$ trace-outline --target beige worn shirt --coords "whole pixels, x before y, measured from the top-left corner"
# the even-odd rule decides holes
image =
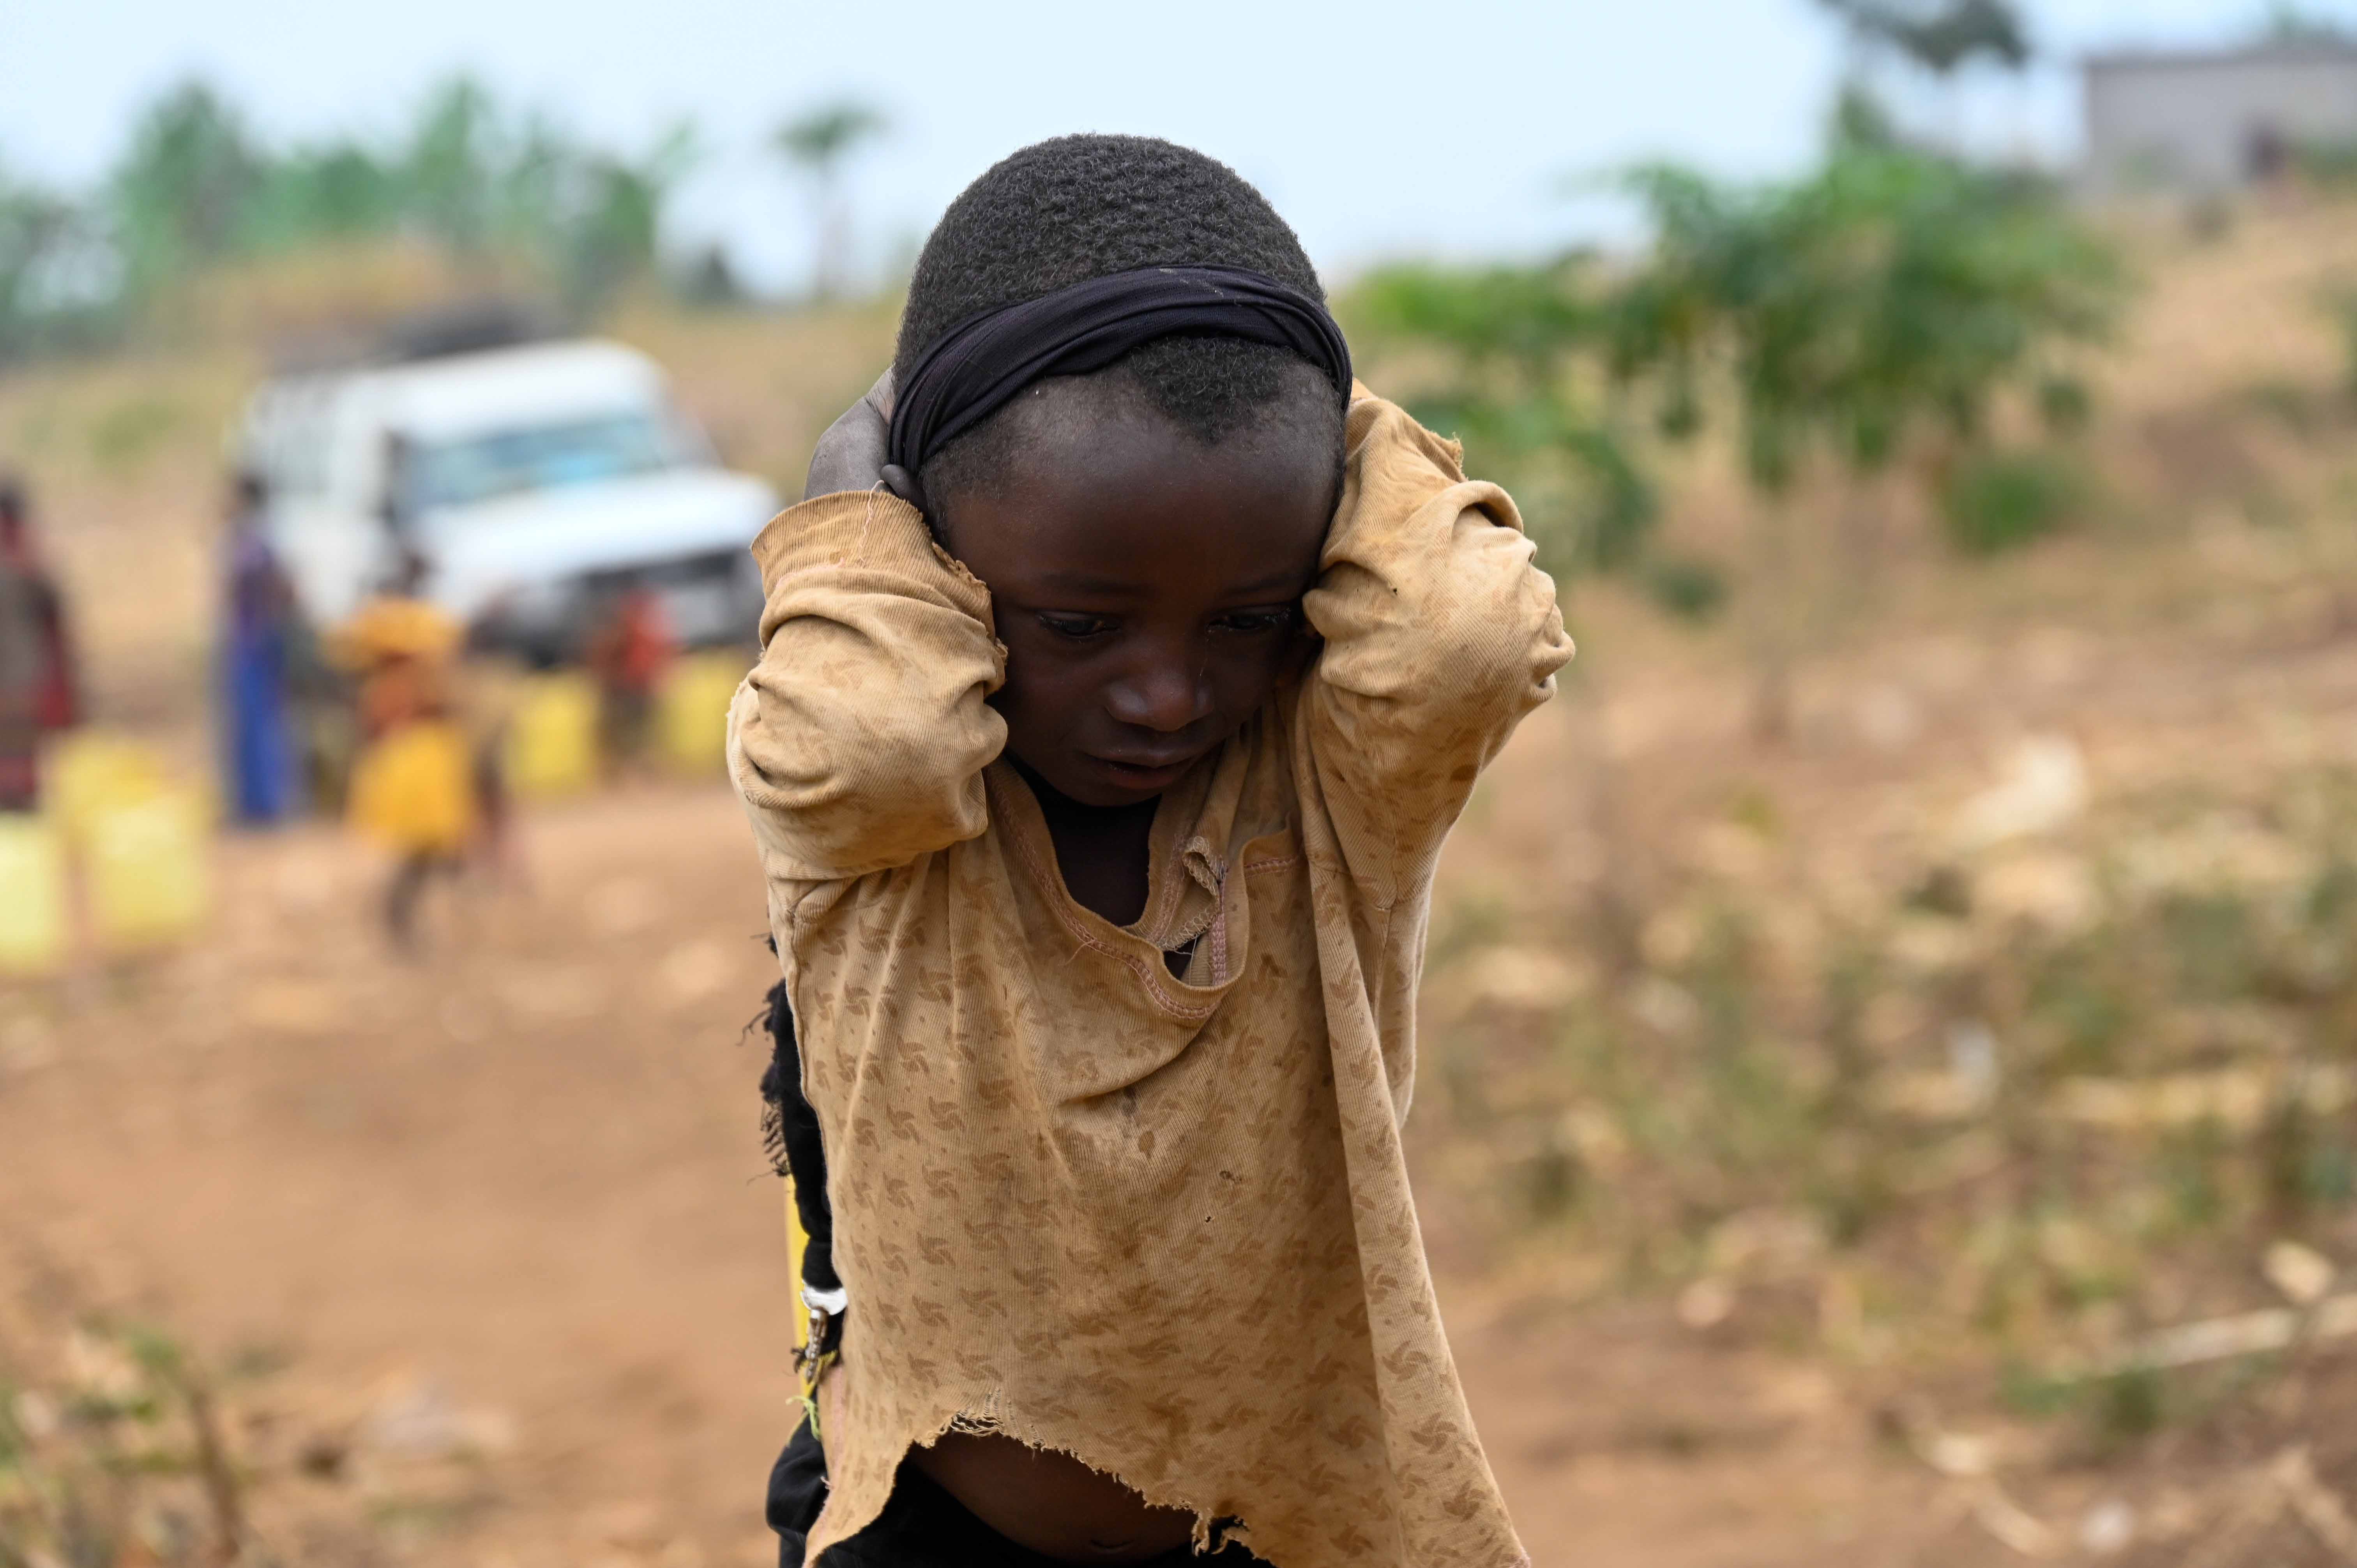
[[[1477,776],[1572,654],[1553,593],[1503,490],[1461,478],[1458,450],[1361,389],[1348,415],[1348,478],[1305,612],[1325,644],[1312,669],[1160,801],[1153,831],[1146,913],[1119,929],[1069,897],[1036,799],[1000,757],[1005,725],[985,701],[1005,672],[986,588],[935,546],[917,511],[880,492],[824,495],[782,513],[755,544],[767,588],[762,658],[731,707],[730,768],[755,827],[804,1069],[828,1156],[836,1263],[851,1300],[842,1360],[822,1395],[832,1488],[809,1557],[876,1517],[907,1449],[959,1424],[1071,1454],[1159,1503],[1243,1523],[1241,1539],[1279,1568],[1502,1568],[1525,1562],[1472,1427],[1439,1321],[1399,1142],[1413,1076],[1415,1001],[1436,857]],[[1163,957],[1200,936],[1183,978]]]

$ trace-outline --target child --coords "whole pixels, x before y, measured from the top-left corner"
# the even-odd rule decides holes
[[[1423,1256],[1398,1137],[1412,1079],[1415,993],[1435,858],[1476,777],[1572,652],[1509,498],[1458,473],[1457,451],[1351,381],[1347,353],[1297,239],[1254,189],[1220,164],[1156,140],[1079,135],[1033,145],[989,170],[952,205],[918,261],[891,379],[829,434],[807,498],[763,532],[763,657],[731,707],[730,766],[759,841],[807,1105],[823,1147],[840,1312],[823,1328],[814,1413],[779,1463],[770,1504],[788,1565],[1186,1561],[1190,1551],[1286,1568],[1502,1568],[1523,1561],[1458,1391]]]
[[[337,661],[356,677],[362,749],[354,765],[347,811],[354,828],[392,853],[395,863],[382,905],[387,935],[397,952],[415,955],[417,906],[429,880],[456,875],[478,828],[477,777],[456,711],[452,667],[463,635],[457,623],[422,596],[430,564],[415,552],[404,552],[388,591],[369,600],[336,633]]]
[[[588,640],[586,663],[597,682],[600,755],[609,777],[636,770],[645,764],[656,700],[662,682],[677,658],[678,649],[662,597],[651,586],[635,583],[619,590]]]

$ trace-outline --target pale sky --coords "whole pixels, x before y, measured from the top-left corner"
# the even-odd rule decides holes
[[[274,136],[401,124],[430,82],[461,68],[600,140],[635,150],[680,116],[694,117],[710,151],[675,209],[674,241],[721,237],[757,281],[784,285],[808,266],[807,204],[762,143],[795,110],[849,92],[886,110],[892,131],[853,167],[858,235],[871,261],[910,245],[964,182],[1012,148],[1074,129],[1154,133],[1226,159],[1265,189],[1331,274],[1387,256],[1526,253],[1626,230],[1609,203],[1565,198],[1566,177],[1667,155],[1731,176],[1790,171],[1813,151],[1842,57],[1839,37],[1810,0],[1369,0],[1349,6],[1289,0],[1146,5],[1102,0],[914,0],[816,6],[793,0],[412,0],[365,5],[268,0],[0,0],[0,164],[58,183],[89,180],[120,150],[133,109],[165,85],[197,72],[222,86]],[[2263,0],[2028,0],[2033,30],[2049,60],[2025,83],[1983,81],[1914,105],[1919,117],[1988,148],[2063,161],[2074,151],[2079,102],[2069,60],[2092,48],[2231,39],[2264,16]],[[2307,10],[2357,21],[2357,0],[2322,0]]]

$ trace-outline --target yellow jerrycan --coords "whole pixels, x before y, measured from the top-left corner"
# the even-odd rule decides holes
[[[705,653],[679,660],[659,693],[658,724],[660,751],[666,765],[675,772],[716,777],[724,771],[728,707],[748,669],[743,658],[733,653]]]
[[[56,822],[41,816],[0,813],[0,976],[34,976],[55,972],[64,963],[69,945],[69,920],[63,836]]]
[[[84,845],[95,818],[110,808],[148,800],[170,789],[164,768],[151,751],[135,742],[102,732],[77,731],[58,740],[46,762],[46,792],[49,811],[71,844]]]
[[[597,696],[593,681],[584,673],[570,671],[531,676],[519,684],[502,751],[507,787],[521,800],[548,800],[586,791],[596,783],[598,772]]]
[[[210,908],[208,812],[199,793],[184,787],[160,786],[142,799],[103,800],[91,806],[80,839],[91,934],[102,950],[118,955],[186,942],[201,932]]]

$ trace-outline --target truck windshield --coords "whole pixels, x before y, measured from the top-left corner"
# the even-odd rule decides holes
[[[639,410],[559,424],[518,428],[448,441],[420,443],[414,451],[410,502],[420,510],[469,505],[533,490],[597,482],[672,467],[688,460],[680,435],[656,410]]]

